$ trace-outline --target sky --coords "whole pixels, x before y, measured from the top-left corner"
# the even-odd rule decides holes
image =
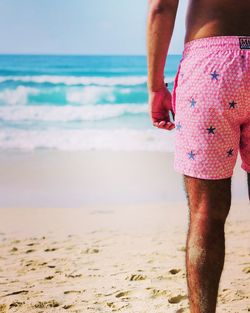
[[[22,54],[53,54],[124,55],[146,55],[146,21],[148,6],[148,0],[0,0],[0,36],[1,40],[0,53],[5,54],[11,53]],[[181,54],[183,48],[183,44],[185,27],[184,23],[187,0],[180,0],[179,5],[174,32],[169,49],[169,54]]]

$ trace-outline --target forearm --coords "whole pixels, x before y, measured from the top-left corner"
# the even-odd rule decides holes
[[[178,0],[150,0],[147,21],[147,55],[148,77],[148,89],[152,91],[156,91],[160,89],[164,83],[164,69],[169,46],[173,31],[178,4]]]

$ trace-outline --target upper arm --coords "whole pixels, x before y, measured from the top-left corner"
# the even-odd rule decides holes
[[[149,5],[150,9],[154,9],[152,10],[159,12],[157,13],[161,13],[166,10],[172,9],[176,10],[178,6],[179,0],[148,0]]]
[[[156,9],[160,9],[171,8],[171,7],[176,8],[178,6],[179,2],[179,0],[148,0],[149,6]]]

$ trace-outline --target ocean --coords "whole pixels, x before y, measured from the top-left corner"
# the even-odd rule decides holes
[[[175,128],[171,132],[153,127],[148,112],[147,75],[146,56],[76,56],[32,55],[0,55],[0,149],[13,149],[28,150],[52,148],[62,150],[96,150],[100,149],[111,150],[162,150],[173,151]],[[168,55],[165,77],[171,91],[181,56],[177,55]]]

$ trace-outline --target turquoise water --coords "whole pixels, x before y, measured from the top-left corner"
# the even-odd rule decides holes
[[[134,131],[152,130],[152,126],[149,118],[147,104],[147,69],[145,56],[88,56],[0,55],[0,148],[9,148],[31,149],[43,147],[52,147],[60,149],[84,149],[83,142],[86,138],[86,134],[93,136],[92,148],[98,148],[98,143],[93,142],[102,141],[99,134],[102,129],[107,137],[108,130],[111,136],[113,130]],[[181,55],[170,55],[167,60],[167,69],[165,76],[171,90]],[[72,144],[72,137],[76,136],[79,140]],[[66,140],[62,141],[59,137],[61,132]],[[67,148],[67,138],[71,143]]]

